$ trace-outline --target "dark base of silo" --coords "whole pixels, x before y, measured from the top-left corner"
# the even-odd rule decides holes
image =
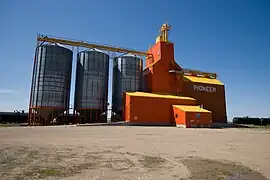
[[[58,125],[66,125],[75,124],[77,123],[77,119],[76,116],[74,116],[70,114],[66,115],[65,115],[58,117],[57,124]]]
[[[118,112],[114,112],[111,117],[111,122],[118,122],[123,121],[122,115],[123,113],[123,111],[116,111]]]
[[[84,109],[82,110],[77,110],[78,113],[79,111],[79,115],[77,115],[77,123],[81,124],[90,123],[106,123],[107,121],[107,114],[102,110],[94,110],[88,109]]]
[[[35,108],[31,108],[29,109],[28,124],[32,126],[41,125],[41,126],[52,125],[56,125],[61,124],[59,120],[63,115],[65,116],[64,112],[68,110],[66,110],[61,108],[58,108],[39,107]]]

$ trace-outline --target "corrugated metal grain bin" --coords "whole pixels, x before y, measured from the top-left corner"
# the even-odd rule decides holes
[[[125,121],[134,124],[150,124],[169,125],[175,124],[173,113],[172,105],[196,105],[196,102],[194,98],[177,96],[168,95],[164,95],[149,93],[137,92],[132,93],[125,93],[124,98],[125,103],[124,114],[123,112]]]
[[[58,116],[65,111],[68,111],[69,107],[70,91],[71,76],[72,64],[73,52],[66,48],[56,45],[45,44],[37,47],[35,58],[32,80],[30,109],[34,111],[44,119],[46,124],[48,120],[52,121],[51,120]]]
[[[133,55],[128,54],[114,59],[113,66],[113,78],[112,99],[112,110],[117,113],[122,114],[123,106],[123,93],[126,92],[130,92],[141,91],[142,89],[142,75],[143,70],[142,59],[137,57]]]
[[[89,51],[82,51],[77,54],[77,61],[76,80],[74,102],[74,109],[80,113],[81,123],[86,122],[90,123],[91,122],[97,122],[106,121],[106,119],[104,120],[100,117],[103,112],[107,110],[108,81],[109,67],[109,56],[102,52],[95,50]]]

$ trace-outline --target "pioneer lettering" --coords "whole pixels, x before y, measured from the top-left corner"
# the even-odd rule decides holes
[[[194,91],[207,92],[216,92],[216,88],[214,87],[208,86],[204,86],[194,85],[193,88]]]

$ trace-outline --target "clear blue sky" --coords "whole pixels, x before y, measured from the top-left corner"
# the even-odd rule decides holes
[[[206,71],[217,72],[220,78],[225,83],[228,117],[245,115],[254,116],[270,116],[270,77],[269,73],[270,65],[270,0],[264,0],[202,0],[151,0],[143,1],[105,0],[101,1],[79,0],[48,0],[44,1],[30,0],[0,0],[0,111],[12,111],[16,109],[28,109],[34,50],[36,43],[36,35],[40,33],[107,44],[113,44],[125,47],[145,50],[154,42],[161,24],[167,19],[172,26],[169,39],[175,43],[175,59],[182,67],[199,69]],[[71,86],[74,91],[74,79]]]

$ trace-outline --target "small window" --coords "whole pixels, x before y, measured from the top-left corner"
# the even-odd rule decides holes
[[[175,118],[178,118],[178,114],[175,114]]]
[[[200,117],[200,113],[196,113],[196,118],[199,119]]]

